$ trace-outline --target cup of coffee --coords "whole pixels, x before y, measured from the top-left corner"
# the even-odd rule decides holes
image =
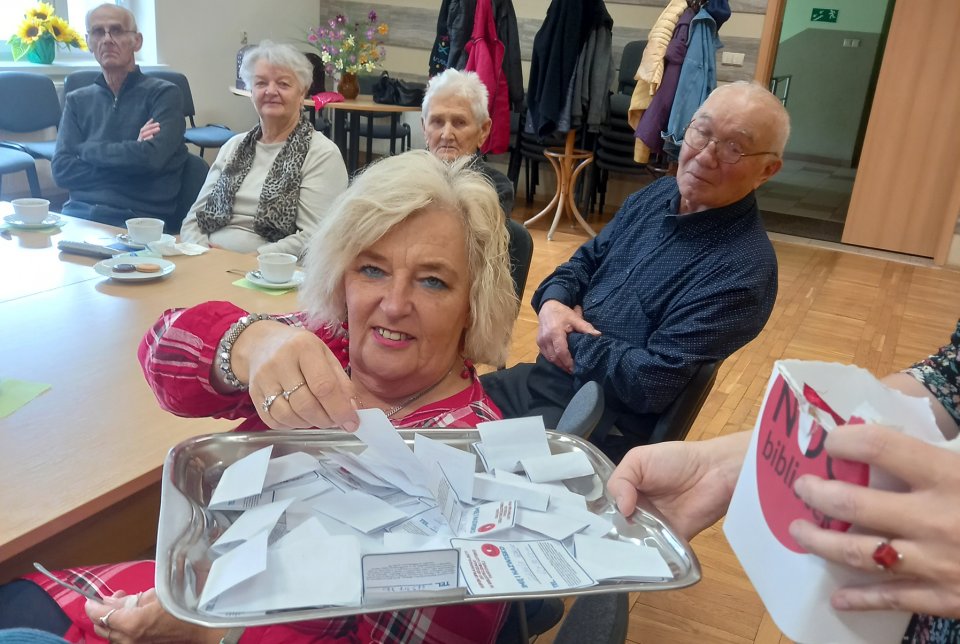
[[[49,212],[49,200],[40,198],[22,198],[11,201],[15,214],[23,223],[32,224],[39,224],[46,218]]]
[[[126,220],[127,234],[130,240],[139,244],[146,244],[161,239],[165,222],[161,219],[153,218],[132,218]]]
[[[296,267],[297,259],[296,255],[285,253],[265,253],[258,256],[259,270],[264,280],[274,283],[285,283],[292,280]]]

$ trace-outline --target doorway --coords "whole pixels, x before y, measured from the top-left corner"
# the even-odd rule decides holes
[[[792,132],[785,151],[783,170],[758,190],[758,201],[767,230],[835,242],[841,241],[854,183],[893,6],[895,0],[785,0],[776,56],[773,66],[770,87],[784,104],[791,116]]]

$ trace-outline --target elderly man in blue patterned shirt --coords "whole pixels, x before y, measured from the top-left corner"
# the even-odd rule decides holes
[[[789,133],[789,117],[780,102],[762,86],[739,81],[716,89],[700,107],[685,132],[676,177],[664,177],[629,197],[600,235],[585,244],[540,285],[531,302],[539,315],[538,342],[540,353],[535,364],[523,364],[483,376],[484,387],[507,417],[543,415],[547,426],[554,426],[570,398],[585,381],[598,381],[605,393],[605,413],[591,439],[616,461],[632,446],[646,442],[659,414],[679,395],[701,363],[723,359],[758,335],[772,311],[777,289],[777,260],[760,220],[754,190],[780,170],[782,153]]]

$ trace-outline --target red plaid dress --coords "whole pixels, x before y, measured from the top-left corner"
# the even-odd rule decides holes
[[[181,416],[245,419],[237,430],[254,431],[267,429],[256,413],[255,405],[245,392],[227,395],[216,392],[208,380],[220,338],[246,312],[226,302],[210,302],[187,309],[167,310],[142,340],[137,353],[147,380],[163,409]],[[276,644],[314,642],[345,643],[415,643],[458,644],[493,642],[507,614],[506,603],[484,603],[458,606],[433,607],[250,628],[245,630],[240,644]],[[468,365],[464,376],[472,381],[463,391],[444,400],[423,407],[393,422],[399,428],[471,428],[484,421],[500,419],[500,411],[485,394],[473,368]],[[91,584],[106,596],[120,590],[133,594],[153,587],[155,567],[151,560],[62,570],[54,574],[77,585]],[[60,587],[38,573],[25,577],[43,587],[74,622],[65,637],[72,642],[101,642],[84,610],[85,598]],[[323,329],[315,333],[329,346],[345,368],[349,362],[346,336]],[[279,319],[292,325],[303,321],[302,314],[292,314]]]

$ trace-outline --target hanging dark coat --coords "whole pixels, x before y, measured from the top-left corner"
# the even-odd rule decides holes
[[[596,16],[600,15],[598,5],[602,6],[602,0],[552,0],[543,23],[534,40],[527,97],[528,112],[527,128],[542,139],[557,130],[558,123],[566,119],[569,123],[569,108],[568,97],[577,61],[587,35],[594,25]],[[564,111],[565,105],[568,111],[565,118]]]

